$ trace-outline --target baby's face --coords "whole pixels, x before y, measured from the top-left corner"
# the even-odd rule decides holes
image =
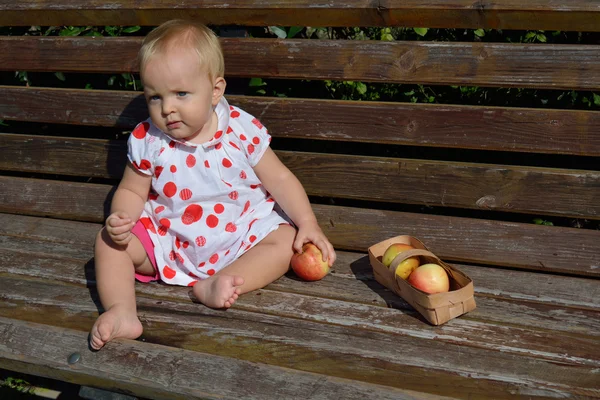
[[[175,48],[152,56],[146,64],[142,73],[142,79],[144,86],[144,93],[148,106],[150,117],[155,125],[170,136],[177,139],[191,141],[198,140],[205,141],[210,139],[215,132],[206,132],[210,126],[213,110],[221,97],[215,95],[215,83],[210,80],[208,73],[200,68],[198,57],[192,50]]]

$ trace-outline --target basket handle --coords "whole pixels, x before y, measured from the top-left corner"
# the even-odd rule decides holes
[[[388,269],[395,275],[396,270],[399,265],[404,261],[409,258],[417,256],[427,256],[435,259],[439,265],[442,261],[434,254],[427,250],[421,249],[410,249],[412,250],[407,250],[400,253],[393,259]]]

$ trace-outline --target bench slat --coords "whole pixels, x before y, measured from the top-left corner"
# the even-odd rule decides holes
[[[529,224],[400,212],[337,206],[312,205],[322,228],[334,246],[342,250],[366,251],[368,246],[401,234],[408,234],[421,238],[435,254],[449,261],[488,264],[588,276],[600,276],[600,231],[584,229],[540,226]],[[16,213],[97,222],[103,222],[106,215],[107,198],[115,188],[109,185],[89,184],[7,177],[0,177],[0,212]]]
[[[161,345],[128,340],[115,341],[101,352],[90,352],[87,347],[87,332],[44,325],[0,317],[0,367],[51,377],[78,383],[112,389],[116,387],[143,397],[165,399],[241,398],[260,393],[260,398],[271,399],[294,398],[298,396],[309,399],[326,398],[340,396],[350,399],[362,399],[375,393],[379,399],[408,399],[410,392],[387,387],[272,366],[194,351],[178,349]],[[74,352],[82,354],[81,360],[76,365],[69,365],[66,358]],[[197,372],[202,371],[202,379],[198,379]]]
[[[600,156],[600,113],[587,111],[518,109],[514,108],[367,102],[263,98],[243,96],[228,96],[228,100],[260,118],[274,137],[364,142],[490,150],[500,150],[566,154],[590,156]],[[135,92],[72,90],[60,89],[0,86],[0,119],[113,127],[132,129],[138,122],[147,118],[147,108],[142,96]],[[305,129],[309,120],[311,129]]]
[[[43,279],[53,278],[61,281],[85,284],[81,279],[81,262],[85,262],[85,276],[89,283],[94,280],[93,264],[90,260],[93,256],[93,243],[101,225],[97,224],[6,214],[0,214],[0,249],[5,250],[3,272],[39,277]],[[557,305],[571,308],[572,317],[586,315],[585,311],[577,311],[573,309],[600,311],[600,286],[592,279],[544,274],[533,272],[492,268],[478,266],[455,264],[475,281],[475,289],[479,309],[483,298],[489,298],[519,302]],[[266,288],[331,298],[359,303],[385,305],[389,302],[400,308],[411,308],[398,297],[374,282],[373,272],[365,253],[338,251],[336,263],[331,276],[344,279],[325,279],[310,285],[285,277]],[[552,329],[583,332],[583,325],[590,324],[599,329],[591,330],[586,328],[587,335],[600,336],[600,322],[589,317],[577,319],[577,323],[562,323],[557,326],[552,322]],[[512,325],[544,326],[544,319],[528,311],[523,305],[520,312],[508,313],[518,319],[525,314],[529,316],[520,323],[513,321]],[[26,257],[32,253],[41,260],[48,258],[62,261],[56,263],[44,261],[34,263]],[[347,285],[355,280],[365,282],[366,286],[354,285],[350,291]],[[500,318],[501,313],[481,314],[486,317]],[[533,325],[528,325],[531,318],[536,320]],[[24,253],[22,259],[15,253]],[[50,229],[54,233],[49,237]]]
[[[435,161],[283,151],[276,151],[281,160],[301,181],[309,195],[363,200],[502,211],[600,219],[600,171],[587,171],[457,162]],[[15,171],[109,178],[120,178],[126,161],[126,147],[124,141],[112,141],[20,135],[0,135],[0,146],[6,150],[7,157],[0,161],[0,168]],[[63,163],[65,159],[71,160],[68,164]]]
[[[490,325],[458,319],[441,327],[432,327],[397,310],[264,290],[244,296],[226,314],[189,302],[186,288],[179,288],[177,296],[164,293],[159,285],[138,285],[154,291],[138,295],[138,312],[146,328],[144,335],[146,343],[176,343],[181,348],[206,353],[301,370],[422,391],[441,391],[446,394],[462,395],[481,390],[478,378],[491,381],[485,383],[496,386],[508,376],[524,376],[519,383],[527,386],[538,384],[543,391],[561,385],[563,392],[597,394],[593,371],[598,365],[597,338],[587,338],[548,332]],[[49,325],[62,325],[73,329],[88,330],[96,315],[96,307],[86,288],[48,283],[46,291],[44,282],[2,277],[0,281],[1,297],[6,305],[0,306],[0,316],[20,314],[23,319],[34,322],[46,321]],[[520,337],[509,345],[495,346],[496,336],[508,337]],[[437,376],[441,389],[427,383],[432,374]],[[512,388],[505,388],[498,393],[503,398]],[[47,321],[49,312],[57,316],[53,321]],[[448,389],[451,380],[458,386],[454,390]],[[457,370],[464,372],[461,378],[453,376]],[[315,312],[322,313],[322,319],[313,318]],[[410,373],[412,384],[407,384],[405,379]],[[535,372],[527,369],[538,365]],[[473,335],[485,340],[480,343]]]
[[[0,4],[0,25],[157,25],[171,18],[193,18],[208,24],[222,24],[256,26],[276,25],[285,26],[423,26],[435,28],[539,29],[544,30],[583,31],[599,31],[598,6],[594,0],[572,0],[567,3],[543,0],[517,1],[474,2],[470,0],[443,0],[423,2],[418,0],[385,0],[377,2],[362,0],[313,1],[247,0],[228,4],[214,0],[198,2],[170,0],[151,0],[141,3],[130,0],[112,1],[108,3],[98,0],[22,0],[18,2],[2,0]]]
[[[430,85],[461,85],[586,90],[600,89],[600,53],[595,46],[585,45],[439,42],[320,40],[289,39],[283,40],[248,38],[226,38],[222,40],[227,76],[305,79],[351,80],[393,83],[416,83]],[[21,36],[0,38],[0,54],[19,54],[19,57],[10,58],[0,64],[1,70],[81,72],[122,72],[137,71],[135,61],[142,38],[130,37],[48,37]]]
[[[442,105],[297,99],[264,98],[245,96],[228,96],[228,100],[260,118],[274,137],[345,141],[473,149],[566,154],[588,156],[600,156],[600,112],[567,110]],[[148,117],[146,103],[138,92],[75,90],[0,86],[0,119],[53,123],[113,127],[129,129]]]

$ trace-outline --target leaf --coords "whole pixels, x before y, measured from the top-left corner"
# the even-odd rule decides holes
[[[482,29],[478,29],[474,31],[474,34],[479,37],[484,37],[485,35],[485,31]]]
[[[112,75],[114,76],[112,76],[108,79],[107,83],[109,86],[113,86],[116,79],[116,76]]]
[[[598,95],[594,93],[593,94],[593,102],[596,106],[600,106],[600,95]]]
[[[58,79],[64,82],[66,79],[63,73],[61,72],[55,72],[54,74],[57,78]]]
[[[66,27],[59,32],[59,36],[77,36],[82,32],[86,29],[85,28],[69,26],[70,27]]]
[[[260,78],[251,78],[249,84],[250,87],[256,87],[265,86],[268,84],[265,82]]]
[[[110,36],[117,36],[119,31],[119,27],[115,26],[105,26],[105,30],[108,34]]]
[[[293,26],[291,27],[290,27],[286,37],[288,38],[292,38],[295,36],[304,29],[304,27],[298,26]]]
[[[356,89],[359,94],[364,95],[367,91],[367,85],[362,82],[356,82]]]
[[[427,34],[428,30],[428,28],[413,28],[414,32],[423,37],[424,36]]]
[[[287,36],[287,35],[286,31],[282,28],[275,26],[270,26],[269,29],[270,32],[274,34],[279,38],[281,39],[285,39]]]
[[[133,33],[138,31],[142,28],[139,26],[133,26],[123,29],[124,34],[125,33]]]

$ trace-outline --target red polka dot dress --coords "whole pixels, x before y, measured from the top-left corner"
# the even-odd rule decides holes
[[[199,279],[207,278],[237,259],[281,224],[289,223],[289,219],[277,205],[261,184],[253,169],[269,146],[271,137],[261,123],[255,118],[241,109],[230,106],[223,97],[215,110],[218,117],[218,130],[210,141],[199,145],[173,139],[152,124],[150,119],[137,125],[128,140],[128,159],[140,173],[152,176],[151,193],[140,218],[155,247],[156,264],[162,280],[170,284],[191,286]]]

